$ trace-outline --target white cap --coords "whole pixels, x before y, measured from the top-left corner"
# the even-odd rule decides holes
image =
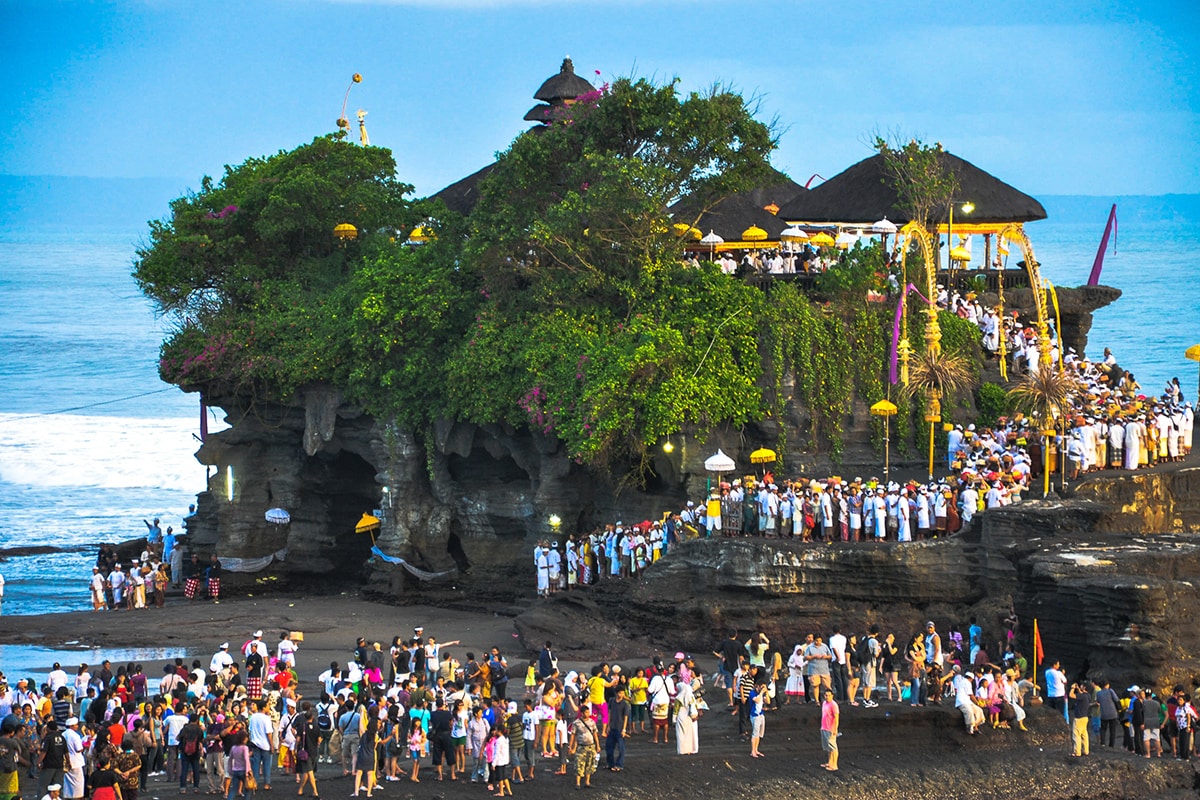
[[[255,638],[260,638],[264,635],[262,630],[260,629],[261,630],[256,630],[253,634],[254,639]]]

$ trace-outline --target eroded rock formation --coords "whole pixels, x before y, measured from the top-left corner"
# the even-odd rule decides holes
[[[706,653],[715,646],[713,631],[762,629],[773,641],[792,643],[807,631],[827,631],[836,622],[847,632],[862,631],[874,623],[902,639],[921,629],[928,618],[942,627],[977,616],[990,642],[1001,638],[1003,618],[1013,607],[1024,624],[1020,631],[1027,656],[1031,621],[1037,617],[1047,653],[1077,671],[1107,676],[1115,682],[1154,680],[1185,683],[1200,678],[1200,640],[1191,621],[1200,609],[1200,542],[1185,534],[1200,532],[1196,519],[1184,524],[1183,533],[1145,537],[1122,528],[1128,517],[1120,508],[1086,499],[1022,504],[981,515],[971,529],[949,539],[913,544],[858,544],[812,545],[779,540],[711,539],[688,542],[636,580],[610,582],[536,604],[517,618],[517,626],[528,646],[552,637],[560,648],[598,657],[628,655],[609,650],[607,628],[639,632],[642,644],[667,650],[683,648]],[[1168,472],[1155,483],[1167,494],[1189,492],[1194,470]]]

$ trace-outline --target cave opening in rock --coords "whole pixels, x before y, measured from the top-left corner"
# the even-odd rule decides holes
[[[320,488],[317,499],[323,502],[328,510],[329,530],[328,544],[323,554],[333,565],[332,574],[345,581],[357,581],[362,574],[365,563],[371,554],[372,540],[370,534],[356,534],[355,528],[363,513],[369,513],[379,507],[380,489],[376,479],[377,470],[359,455],[343,450],[336,453],[321,453],[309,459],[306,468],[306,486]]]

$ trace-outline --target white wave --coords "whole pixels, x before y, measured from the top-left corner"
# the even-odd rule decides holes
[[[159,488],[191,494],[204,489],[205,468],[193,457],[200,444],[192,435],[198,431],[195,418],[148,418],[60,415],[24,418],[16,414],[0,414],[0,479],[11,484],[44,487],[92,487],[104,489]]]

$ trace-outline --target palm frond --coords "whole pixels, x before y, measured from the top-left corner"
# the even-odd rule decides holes
[[[960,356],[928,351],[919,356],[909,367],[909,381],[902,391],[905,396],[910,398],[916,395],[934,393],[940,398],[951,399],[963,394],[974,385],[975,379],[966,359]]]
[[[1056,369],[1043,367],[1035,373],[1026,373],[1015,387],[1009,391],[1008,396],[1017,408],[1031,415],[1040,423],[1050,423],[1056,416],[1066,413],[1072,393],[1078,388],[1074,378]]]

